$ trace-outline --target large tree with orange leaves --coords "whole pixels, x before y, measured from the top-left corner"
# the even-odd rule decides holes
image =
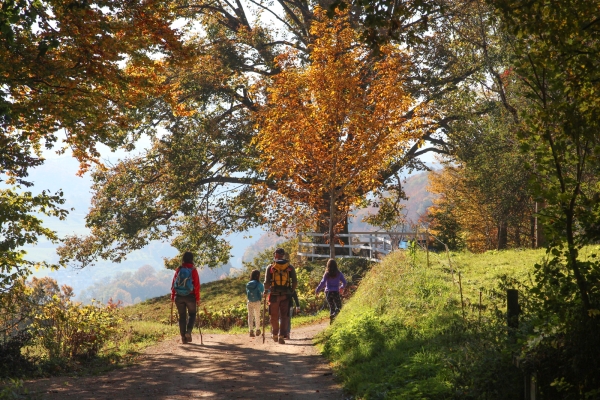
[[[276,182],[276,193],[298,207],[289,209],[302,211],[291,215],[281,215],[285,220],[292,219],[301,224],[314,225],[315,217],[326,225],[331,257],[335,256],[336,233],[344,222],[351,206],[382,183],[381,173],[404,148],[421,134],[419,127],[420,118],[414,118],[409,121],[402,117],[415,104],[405,89],[405,76],[409,62],[407,55],[395,46],[381,47],[379,59],[372,56],[371,49],[359,42],[357,32],[351,25],[348,15],[340,12],[332,19],[326,19],[322,11],[318,10],[310,31],[314,38],[308,63],[304,62],[302,55],[292,48],[277,58],[281,71],[266,89],[267,100],[259,115],[256,143],[261,152],[261,167],[270,179]],[[298,217],[308,215],[312,216],[308,222]]]
[[[194,0],[174,2],[174,7],[192,29],[185,36],[184,46],[190,57],[166,59],[165,82],[176,86],[169,103],[159,98],[151,104],[155,123],[163,127],[162,136],[153,138],[152,146],[138,156],[122,161],[109,170],[95,170],[94,202],[86,220],[91,232],[87,237],[70,237],[61,251],[62,258],[83,267],[99,257],[118,262],[130,252],[143,247],[151,240],[168,240],[180,251],[195,250],[201,262],[211,266],[227,261],[230,248],[225,238],[229,233],[278,222],[287,209],[296,212],[315,212],[307,203],[289,203],[283,195],[276,198],[278,208],[266,208],[264,194],[259,188],[266,186],[274,191],[279,184],[288,185],[291,180],[269,178],[260,166],[261,158],[254,141],[261,127],[258,121],[268,93],[260,92],[271,85],[284,66],[275,60],[282,54],[292,55],[303,66],[311,65],[317,39],[313,25],[321,20],[316,11],[330,6],[330,1],[280,0]],[[399,86],[428,109],[428,119],[420,134],[407,148],[396,148],[395,158],[379,176],[372,174],[371,179],[392,179],[401,169],[419,167],[418,157],[429,152],[446,153],[450,147],[443,137],[451,122],[462,117],[463,107],[456,107],[458,94],[473,86],[459,84],[474,78],[483,64],[479,53],[471,48],[476,40],[464,40],[464,34],[448,27],[463,26],[454,13],[447,14],[436,6],[433,10],[418,7],[419,1],[395,3],[393,13],[407,18],[394,25],[407,36],[395,43],[408,52],[413,63],[400,62],[405,79]],[[373,60],[360,41],[356,40],[357,49],[353,54],[364,54],[365,58],[356,59],[356,69],[365,75],[375,74]],[[419,106],[395,116],[419,123]],[[383,95],[380,101],[374,94],[365,114],[387,100]],[[364,34],[360,15],[354,15],[355,29]],[[360,192],[368,192],[375,184],[362,178],[364,186]],[[442,19],[448,23],[427,24]],[[361,88],[375,94],[368,85]],[[329,202],[326,197],[323,201],[326,210]]]

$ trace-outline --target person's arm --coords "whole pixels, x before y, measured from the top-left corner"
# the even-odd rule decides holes
[[[343,285],[340,285],[339,289],[343,289],[344,288],[347,286],[347,282],[343,274],[343,273],[340,272],[340,280],[342,284]]]
[[[316,294],[317,294],[321,291],[322,291],[325,286],[326,282],[326,275],[324,275],[321,281],[317,287],[315,293]]]
[[[194,268],[192,272],[192,277],[194,288],[194,292],[196,300],[196,303],[200,304],[200,281],[198,272],[196,268]]]
[[[295,303],[297,308],[301,307],[300,306],[300,305],[297,292],[295,290],[292,295],[292,298],[294,302]]]
[[[257,283],[259,283],[258,287],[259,293],[259,297],[262,297],[265,291],[265,289],[263,283],[259,282]]]
[[[292,291],[295,292],[297,287],[297,282],[298,284],[297,278],[296,271],[294,267],[290,267],[292,268],[290,275],[292,282]]]

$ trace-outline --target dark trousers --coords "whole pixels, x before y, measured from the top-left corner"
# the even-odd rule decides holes
[[[271,294],[269,298],[269,309],[270,321],[272,330],[271,331],[273,335],[285,336],[289,333],[287,331],[289,324],[289,306],[290,300],[287,295],[275,295]]]
[[[196,317],[196,301],[195,296],[193,293],[186,296],[182,296],[178,295],[175,296],[175,304],[178,312],[179,318],[179,323],[180,333],[182,336],[186,334],[192,332]],[[187,318],[189,314],[189,319]]]
[[[332,322],[335,317],[340,311],[342,306],[341,299],[339,292],[340,291],[330,291],[326,293],[326,298],[329,305],[330,311],[330,321]]]

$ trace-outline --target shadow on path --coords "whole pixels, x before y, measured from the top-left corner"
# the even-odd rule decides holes
[[[297,329],[293,334],[293,339],[281,346],[267,337],[264,345],[261,338],[251,338],[240,335],[204,335],[204,345],[199,345],[199,335],[194,334],[194,343],[183,345],[177,340],[169,340],[146,350],[142,363],[133,367],[114,371],[99,377],[58,377],[30,382],[26,385],[32,393],[48,399],[178,399],[199,398],[222,399],[343,399],[342,391],[324,360],[312,346],[312,337],[326,326],[320,325]]]

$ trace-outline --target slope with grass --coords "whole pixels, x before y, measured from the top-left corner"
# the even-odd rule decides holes
[[[224,310],[245,303],[245,280],[241,278],[229,278],[225,279],[201,284],[201,307],[210,310]],[[161,323],[165,324],[169,322],[171,300],[170,299],[170,294],[156,297],[122,309],[123,316],[129,320],[147,321]]]
[[[418,399],[477,398],[471,377],[475,376],[478,385],[484,384],[497,394],[496,398],[510,398],[522,380],[511,366],[511,358],[496,349],[507,337],[502,325],[502,314],[505,310],[504,295],[506,287],[528,281],[528,276],[534,265],[545,255],[543,250],[490,252],[478,255],[466,253],[453,254],[450,266],[444,254],[430,254],[430,267],[423,252],[412,253],[394,252],[367,274],[353,298],[349,300],[335,322],[320,338],[325,355],[330,359],[348,391],[358,398],[375,399],[381,398]],[[462,308],[458,271],[463,293]],[[482,307],[478,306],[481,291]],[[505,380],[517,383],[510,386]]]

